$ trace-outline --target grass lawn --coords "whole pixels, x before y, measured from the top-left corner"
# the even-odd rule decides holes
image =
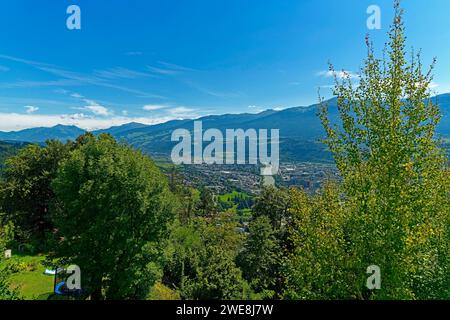
[[[244,200],[246,200],[250,198],[249,195],[243,192],[239,192],[235,190],[230,193],[225,194],[221,195],[218,196],[219,200],[219,201],[226,202],[230,201],[232,202],[234,198],[240,198]]]
[[[16,255],[15,255],[9,260],[12,262],[5,261],[1,262],[4,264],[14,262],[20,263],[21,267],[21,270],[11,275],[9,280],[13,288],[17,288],[20,294],[24,299],[31,300],[37,299],[42,300],[46,300],[51,293],[52,295],[54,278],[55,277],[44,274],[45,268],[42,264],[42,262],[45,258],[45,256]]]

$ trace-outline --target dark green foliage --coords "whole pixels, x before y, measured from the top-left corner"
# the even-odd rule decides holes
[[[0,301],[3,300],[19,300],[19,295],[16,290],[12,290],[9,283],[7,279],[7,277],[9,274],[7,271],[0,268]]]
[[[209,220],[201,217],[194,218],[188,225],[175,225],[172,230],[170,238],[166,246],[166,264],[164,276],[164,282],[168,287],[178,289],[183,299],[242,299],[248,295],[248,285],[242,278],[241,271],[236,265],[235,260],[242,243],[242,237],[237,231],[237,226],[230,214],[221,214]]]
[[[205,251],[198,269],[197,270],[198,274],[196,278],[192,280],[187,280],[186,289],[194,299],[206,300],[217,299],[223,300],[236,299],[245,299],[248,295],[246,284],[243,280],[241,275],[241,271],[236,265],[234,260],[235,256],[222,246],[208,246]]]
[[[5,160],[17,154],[21,148],[22,148],[28,144],[24,143],[6,142],[4,142],[0,141],[0,174],[5,164]]]
[[[23,241],[37,240],[41,242],[46,237],[46,233],[52,230],[53,226],[50,220],[49,211],[51,202],[55,196],[50,185],[55,176],[60,161],[66,157],[73,145],[69,144],[65,145],[57,141],[48,141],[46,146],[42,147],[37,145],[28,145],[22,149],[17,155],[6,160],[3,175],[3,180],[0,186],[0,211],[4,213],[3,216],[4,220],[12,221],[16,227],[18,240]]]
[[[254,215],[256,217],[265,216],[269,218],[272,225],[274,229],[279,230],[283,227],[283,222],[285,222],[288,216],[289,202],[289,193],[284,189],[278,189],[274,187],[270,186],[264,188],[261,193],[256,199],[253,209]]]
[[[207,188],[202,188],[200,191],[200,197],[197,208],[200,215],[205,216],[203,217],[214,215],[217,211],[217,206],[213,193]]]
[[[159,277],[158,260],[160,256],[159,241],[165,236],[167,223],[173,218],[174,199],[169,190],[167,181],[150,159],[140,153],[116,142],[110,135],[100,135],[98,139],[91,136],[84,139],[83,145],[72,152],[69,158],[62,162],[52,186],[57,198],[53,219],[57,230],[56,236],[60,239],[54,251],[54,257],[64,263],[72,263],[80,266],[83,276],[83,284],[94,300],[103,297],[110,299],[140,299],[146,297],[151,286]]]
[[[248,281],[253,292],[258,294],[258,298],[273,298],[275,294],[276,284],[279,277],[280,260],[282,252],[278,241],[272,228],[271,222],[267,216],[260,216],[250,223],[248,236],[245,242],[244,246],[237,259],[239,265],[243,273],[243,277]]]

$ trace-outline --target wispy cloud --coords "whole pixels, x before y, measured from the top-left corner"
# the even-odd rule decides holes
[[[181,71],[165,68],[156,67],[148,65],[146,66],[148,70],[154,73],[164,75],[174,75],[179,73]]]
[[[264,111],[265,109],[262,107],[255,105],[250,105],[246,108],[250,109],[249,112],[252,113],[259,113]]]
[[[3,59],[25,64],[52,75],[62,78],[62,79],[50,81],[23,81],[15,83],[2,85],[6,87],[46,86],[84,86],[86,84],[99,87],[109,88],[129,93],[141,97],[163,99],[162,95],[159,95],[120,85],[115,84],[110,81],[121,77],[141,76],[145,73],[130,70],[123,68],[115,68],[108,70],[94,72],[94,74],[86,74],[72,71],[56,66],[48,64],[5,55],[0,55],[0,59]]]
[[[71,92],[66,90],[63,90],[59,92],[66,95],[67,95],[78,100],[84,104],[86,105],[82,107],[71,108],[74,109],[85,111],[87,111],[99,116],[103,116],[104,117],[113,115],[114,113],[113,111],[104,106],[92,99],[87,98],[81,94],[75,92]]]
[[[58,108],[68,108],[73,107],[73,102],[71,102],[66,99],[56,99],[58,98],[53,99],[37,98],[26,96],[13,96],[7,95],[9,96],[0,96],[0,99],[2,107],[7,110],[11,109],[16,112],[24,106],[44,105],[48,107]]]
[[[319,88],[328,89],[332,89],[336,86],[332,84],[328,84],[330,85],[323,85],[319,86]]]
[[[156,74],[171,76],[187,72],[196,72],[197,70],[187,67],[167,62],[162,61],[158,61],[158,66],[155,66],[147,65],[147,69],[152,72]]]
[[[218,98],[233,98],[241,96],[241,93],[233,92],[227,92],[215,90],[210,88],[195,81],[191,80],[182,79],[178,79],[177,75],[184,73],[191,72],[198,72],[198,70],[191,68],[175,64],[162,61],[158,61],[158,66],[152,66],[148,65],[146,66],[149,71],[155,74],[172,77],[185,85],[202,93]]]
[[[429,89],[435,89],[439,87],[440,87],[440,85],[432,81],[431,81],[428,86]]]
[[[177,107],[175,107],[167,110],[168,113],[173,116],[179,118],[193,118],[198,116],[197,110],[193,108],[181,106]]]
[[[164,109],[168,107],[164,105],[144,105],[142,109],[146,111],[154,111]]]
[[[5,66],[0,65],[0,72],[6,72],[10,70],[11,69]]]
[[[187,80],[183,82],[192,88],[193,88],[201,92],[214,97],[221,98],[235,98],[241,96],[241,93],[235,92],[229,92],[219,91],[212,89],[209,88],[205,86],[195,82]]]
[[[173,70],[184,71],[199,71],[197,70],[192,68],[179,65],[176,64],[163,61],[158,61],[159,64],[165,66],[165,67]]]
[[[448,93],[450,93],[450,84],[446,83],[437,83],[433,81],[432,81],[428,84],[428,88],[433,95],[443,94]],[[418,84],[417,84],[418,86],[420,85]]]
[[[32,106],[25,106],[24,108],[26,109],[26,113],[31,114],[38,111],[39,109],[38,107]]]
[[[71,93],[66,91],[66,95],[67,94],[73,98],[77,99],[86,104],[86,106],[78,108],[73,108],[76,109],[90,112],[98,116],[106,117],[114,114],[114,112],[105,107],[93,100],[85,97],[85,96],[76,92]]]
[[[337,71],[333,71],[329,70],[327,71],[321,71],[316,74],[318,76],[324,77],[327,78],[334,77],[336,76],[341,79],[349,78],[352,79],[359,78],[359,75],[350,71],[345,70]]]
[[[0,88],[12,89],[15,88],[28,88],[51,87],[58,87],[73,86],[77,86],[81,85],[80,81],[65,79],[57,79],[59,80],[41,81],[20,81],[9,83],[2,83],[0,84]]]
[[[131,56],[139,56],[143,55],[143,52],[139,51],[129,51],[125,53],[126,55]]]
[[[0,54],[0,58],[3,59],[7,60],[21,63],[29,65],[38,66],[50,66],[50,64],[43,63],[25,59],[20,58],[7,55]]]
[[[250,111],[253,113],[258,113],[263,112],[267,110],[281,111],[287,108],[287,107],[278,106],[269,108],[266,108],[254,105],[249,105],[248,108],[252,110]]]
[[[116,68],[112,68],[104,70],[96,70],[94,71],[94,75],[104,79],[134,79],[142,77],[156,77],[153,75],[148,73],[132,70],[126,68],[118,67],[114,67]]]
[[[180,106],[160,105],[155,105],[144,105],[143,110],[149,111],[153,111],[162,110],[171,117],[175,119],[197,118],[198,117],[212,111],[213,110],[206,110],[202,109],[200,112],[200,109],[195,107]]]
[[[110,88],[134,94],[139,97],[156,98],[164,98],[164,97],[139,90],[119,85],[114,84],[106,80],[112,80],[103,78],[97,75],[82,74],[58,68],[44,67],[39,67],[39,69],[55,75],[63,77],[71,80],[78,81],[82,84],[89,84],[95,86]]]
[[[84,110],[89,111],[96,115],[101,116],[108,116],[112,114],[112,112],[105,107],[104,107],[100,105],[91,105],[81,108],[81,110]]]
[[[81,94],[77,93],[71,93],[70,96],[74,98],[80,99],[84,99],[84,98]]]

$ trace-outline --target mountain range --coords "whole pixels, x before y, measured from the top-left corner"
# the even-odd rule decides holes
[[[280,129],[280,154],[285,160],[304,161],[327,161],[332,160],[325,147],[319,141],[324,134],[323,128],[317,115],[319,105],[315,104],[307,107],[292,107],[280,111],[268,110],[255,114],[250,113],[215,115],[206,116],[198,119],[176,120],[154,125],[148,125],[137,123],[130,123],[106,129],[93,131],[94,134],[109,133],[117,139],[124,141],[148,154],[167,157],[176,143],[171,141],[172,131],[178,128],[186,129],[192,132],[195,120],[201,120],[203,129],[216,128],[225,133],[225,129]],[[48,139],[73,140],[86,131],[75,126],[58,125],[50,128],[34,128],[13,132],[0,132],[0,140],[42,143]],[[444,94],[435,97],[443,115],[437,132],[444,137],[450,137],[450,94]],[[332,121],[338,119],[337,100],[334,98],[327,101],[329,108],[330,117]]]

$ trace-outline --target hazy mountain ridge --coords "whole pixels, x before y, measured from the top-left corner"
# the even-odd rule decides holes
[[[68,140],[72,140],[82,134],[86,132],[86,131],[80,128],[73,126],[58,125],[53,127],[40,127],[27,129],[19,131],[11,132],[0,132],[0,140],[4,141],[6,140],[13,141],[36,142],[43,142],[49,139],[54,139],[63,141]]]
[[[327,161],[330,157],[324,146],[317,142],[325,135],[317,114],[318,104],[307,107],[298,107],[288,108],[280,111],[268,110],[255,114],[248,113],[236,114],[210,115],[198,119],[174,120],[155,125],[148,125],[137,123],[130,123],[105,129],[93,131],[94,134],[109,133],[117,139],[125,141],[146,153],[168,155],[175,143],[170,140],[173,129],[181,128],[193,131],[194,121],[201,120],[203,129],[216,128],[225,133],[225,129],[280,129],[281,145],[281,155],[289,159],[307,161],[321,159]],[[0,140],[35,142],[42,142],[48,139],[73,140],[86,131],[75,126],[67,126],[60,125],[50,128],[35,128],[14,132],[0,132]],[[446,137],[450,137],[450,93],[434,97],[440,106],[443,115],[437,133]],[[329,108],[330,118],[334,121],[338,120],[337,100],[334,98],[327,101]]]

